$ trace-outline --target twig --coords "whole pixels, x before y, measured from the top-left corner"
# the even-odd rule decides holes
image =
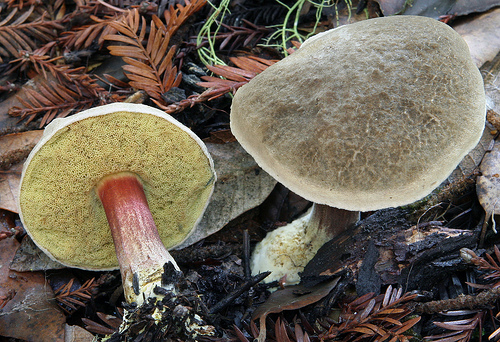
[[[250,239],[249,234],[247,229],[244,229],[243,232],[243,262],[245,279],[250,279],[251,275],[250,262]]]
[[[500,286],[483,292],[476,295],[462,295],[456,298],[445,300],[433,301],[415,305],[415,313],[422,313],[431,314],[445,311],[469,309],[479,309],[488,308],[500,298]]]
[[[272,272],[263,272],[253,277],[249,280],[245,282],[242,286],[231,293],[215,305],[209,310],[209,313],[212,314],[216,313],[224,308],[235,300],[239,296],[246,291],[261,281],[268,276]]]

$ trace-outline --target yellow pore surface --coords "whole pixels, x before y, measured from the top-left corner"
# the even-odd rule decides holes
[[[56,260],[69,266],[97,270],[118,268],[114,246],[104,210],[93,187],[103,176],[124,171],[135,173],[142,181],[151,211],[163,242],[167,248],[177,245],[187,237],[204,209],[213,187],[214,177],[209,161],[197,141],[181,128],[162,118],[153,115],[140,113],[118,112],[84,119],[62,128],[44,144],[32,158],[26,169],[21,186],[20,205],[24,224],[36,244]]]

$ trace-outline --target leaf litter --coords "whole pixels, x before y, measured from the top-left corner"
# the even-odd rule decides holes
[[[231,93],[281,57],[284,51],[277,51],[271,43],[262,48],[258,43],[277,30],[263,25],[263,20],[279,20],[284,12],[274,4],[262,4],[260,18],[249,11],[241,15],[245,20],[237,24],[232,16],[220,21],[221,31],[201,40],[204,46],[217,43],[227,64],[207,65],[205,70],[213,74],[197,75],[200,84],[209,88],[201,92],[184,82],[185,70],[181,61],[198,61],[194,56],[196,50],[187,30],[179,31],[184,40],[175,38],[175,46],[171,44],[178,29],[187,26],[182,23],[207,17],[210,13],[204,1],[189,1],[158,11],[154,4],[141,4],[127,9],[119,2],[77,1],[75,9],[57,0],[51,8],[42,9],[39,3],[9,0],[1,16],[0,33],[0,57],[9,72],[0,78],[0,91],[16,104],[9,107],[10,114],[24,121],[12,121],[4,112],[0,114],[1,140],[20,127],[24,130],[42,127],[54,119],[94,105],[123,100],[133,92],[132,87],[144,91],[158,107],[178,116],[203,137],[220,136],[223,143],[232,138],[218,132],[228,129],[227,114]],[[262,334],[263,323],[277,317],[268,330],[267,340],[288,341],[373,339],[395,341],[412,339],[405,334],[421,320],[420,316],[401,320],[412,312],[411,302],[416,299],[415,294],[403,294],[401,290],[386,286],[384,295],[366,295],[350,301],[347,292],[327,305],[323,302],[338,284],[336,280],[317,289],[308,289],[298,293],[292,288],[279,291],[269,296],[266,286],[257,285],[233,300],[235,304],[231,310],[226,307],[216,318],[226,333],[244,341]],[[94,297],[113,298],[111,302],[119,305],[119,292],[115,276],[96,285],[92,276],[79,274],[54,290],[58,296],[47,290],[45,272],[15,272],[3,266],[0,271],[2,293],[0,319],[13,319],[1,325],[0,335],[31,340],[43,335],[53,342],[78,330],[65,324],[73,315],[80,316],[90,330],[108,333],[116,329],[120,320],[119,310],[112,312],[109,307],[98,307],[92,316],[85,317],[84,311],[95,305]],[[237,265],[246,263],[247,257],[230,254],[188,261],[183,266],[195,270],[192,280],[200,286],[208,271],[220,275],[220,285],[228,295],[248,280]],[[498,159],[493,150],[485,154],[478,182],[478,197],[489,218],[496,212],[496,172]],[[19,173],[18,155],[24,155],[32,146],[25,134],[10,136],[16,142],[0,149],[2,172]],[[310,13],[351,13],[355,10],[370,16],[380,12],[388,1],[366,1],[319,7],[309,6]],[[120,73],[114,76],[92,74],[88,61],[108,53],[123,58]],[[484,318],[482,310],[470,317],[436,325],[451,330],[468,330],[459,337],[465,341]],[[0,207],[14,213],[16,186],[2,173],[0,177]],[[22,234],[2,234],[2,265],[10,264]],[[258,213],[254,211],[241,221],[230,223],[231,228],[241,233],[241,226],[253,227],[252,242],[260,238]],[[38,324],[32,325],[11,309],[20,302],[29,310],[40,304],[44,314],[36,317]],[[326,305],[330,308],[343,306],[342,320],[335,323],[326,317],[316,321],[320,315],[310,312],[316,306]],[[471,2],[452,14],[444,12],[435,13],[452,24],[457,16],[477,9],[485,11],[484,3]],[[166,94],[174,88],[185,88],[186,97],[171,103]],[[325,14],[324,21],[312,29],[324,30],[335,25],[335,20]],[[486,33],[476,27],[469,32],[491,42],[495,32]],[[205,244],[227,240],[231,234],[223,233],[206,239]],[[17,224],[10,219],[2,225],[5,232],[11,232]],[[73,313],[63,315],[55,305],[54,298]],[[250,312],[261,321],[261,331],[249,317]],[[490,59],[498,49],[479,59],[479,65]],[[311,32],[311,26],[304,25],[295,34]],[[244,302],[264,303],[269,298],[268,303],[258,308]],[[12,329],[13,321],[30,329]],[[67,49],[62,56],[56,48],[60,43]],[[237,15],[239,8],[237,3],[232,11]],[[223,323],[229,319],[236,327]],[[306,10],[305,1],[297,1]],[[485,14],[483,20],[487,21],[491,14]],[[14,155],[15,164],[7,157]],[[2,211],[6,217],[11,217],[9,212]],[[68,21],[78,24],[69,27]],[[473,48],[480,53],[483,48]]]

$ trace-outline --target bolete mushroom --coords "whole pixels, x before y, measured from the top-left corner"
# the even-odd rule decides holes
[[[414,16],[393,16],[366,20],[334,29],[314,36],[304,42],[300,49],[267,69],[237,91],[231,109],[231,129],[236,138],[264,170],[294,192],[315,203],[308,217],[271,232],[255,249],[252,259],[252,272],[273,271],[270,280],[275,280],[287,273],[292,281],[300,279],[297,275],[320,246],[356,220],[356,211],[368,211],[409,204],[424,197],[444,181],[462,159],[477,143],[484,128],[485,114],[485,99],[482,77],[471,59],[468,47],[461,37],[450,27],[433,19]],[[340,213],[340,222],[335,221]]]
[[[120,267],[126,301],[141,304],[145,299],[156,296],[154,288],[161,285],[164,264],[171,263],[175,269],[179,269],[167,249],[179,244],[187,238],[204,211],[213,189],[215,178],[212,161],[202,141],[186,127],[160,110],[144,105],[125,103],[116,103],[90,109],[63,119],[57,119],[47,126],[42,138],[29,155],[23,169],[19,198],[20,216],[26,230],[37,246],[52,258],[67,266],[90,270],[111,270]],[[164,284],[168,291],[172,288]]]

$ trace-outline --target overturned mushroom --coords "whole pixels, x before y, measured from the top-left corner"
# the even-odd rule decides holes
[[[186,239],[202,215],[213,189],[215,178],[212,161],[202,141],[187,128],[160,110],[143,105],[118,103],[90,109],[64,119],[57,119],[47,126],[43,137],[30,154],[23,170],[19,199],[20,216],[27,231],[37,245],[47,254],[64,265],[90,270],[110,270],[120,267],[126,301],[139,304],[158,295],[157,287],[173,292],[174,285],[161,283],[165,264],[169,264],[176,270],[180,270],[165,247],[174,247]]]
[[[446,25],[430,18],[410,16],[395,16],[368,20],[337,28],[312,37],[290,56],[271,66],[237,91],[231,109],[231,129],[238,140],[263,169],[294,192],[315,203],[308,217],[271,232],[255,249],[252,261],[253,273],[274,270],[270,280],[275,280],[287,273],[293,282],[299,279],[297,275],[322,244],[356,221],[358,211],[367,211],[409,204],[424,197],[445,180],[460,161],[477,143],[483,130],[485,117],[485,97],[481,75],[471,59],[467,45],[458,34]]]

